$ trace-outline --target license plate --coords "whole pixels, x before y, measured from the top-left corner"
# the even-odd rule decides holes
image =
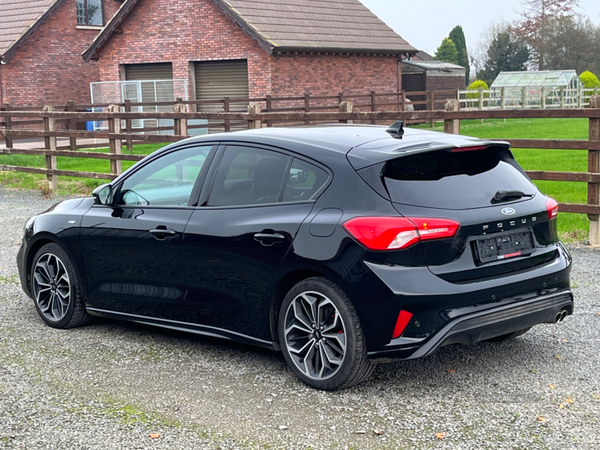
[[[478,259],[482,263],[492,262],[530,254],[534,252],[534,245],[533,234],[529,229],[528,231],[497,235],[484,239],[476,240],[476,246]]]

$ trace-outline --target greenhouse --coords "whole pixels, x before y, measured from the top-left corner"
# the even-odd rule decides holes
[[[491,93],[491,103],[498,103],[497,107],[504,109],[515,108],[580,108],[587,103],[583,91],[583,84],[574,70],[555,70],[553,71],[509,72],[501,72],[490,87]]]

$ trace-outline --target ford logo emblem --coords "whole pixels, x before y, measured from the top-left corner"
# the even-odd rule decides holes
[[[507,207],[508,208],[503,208],[501,212],[505,215],[514,215],[516,213],[515,209]]]

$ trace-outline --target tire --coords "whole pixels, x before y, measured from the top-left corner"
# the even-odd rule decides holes
[[[357,313],[345,293],[336,285],[325,278],[317,277],[304,280],[295,285],[286,295],[279,313],[278,332],[279,340],[285,360],[292,371],[301,381],[313,388],[330,391],[347,388],[359,383],[370,375],[373,369],[373,364],[367,357],[365,340]]]
[[[527,328],[503,335],[497,336],[493,338],[488,339],[489,342],[502,342],[511,339],[515,338],[524,334],[532,328],[530,327]]]
[[[31,291],[38,314],[46,324],[54,328],[66,329],[84,325],[92,319],[86,311],[85,306],[80,295],[80,284],[72,264],[64,250],[58,244],[52,243],[44,246],[38,251],[33,260],[31,271]]]

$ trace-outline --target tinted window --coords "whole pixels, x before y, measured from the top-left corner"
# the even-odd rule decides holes
[[[519,169],[510,152],[504,149],[485,149],[487,150],[456,152],[444,151],[425,153],[399,158],[386,163],[383,174],[386,186],[394,202],[411,205],[447,209],[459,209],[491,206],[491,200],[499,190],[519,190],[527,194],[536,193],[536,188]]]
[[[195,182],[212,146],[201,147],[189,148],[169,153],[151,162],[135,172],[125,180],[122,186],[119,203],[125,205],[151,205],[174,206],[187,205]]]
[[[208,202],[208,206],[246,205],[268,203],[273,203],[281,201],[281,196],[291,158],[283,154],[267,150],[245,147],[231,146],[226,149],[217,171]]]
[[[293,163],[289,171],[284,192],[283,201],[287,202],[309,200],[313,198],[320,190],[328,180],[328,174],[323,170],[302,160],[294,159]]]

